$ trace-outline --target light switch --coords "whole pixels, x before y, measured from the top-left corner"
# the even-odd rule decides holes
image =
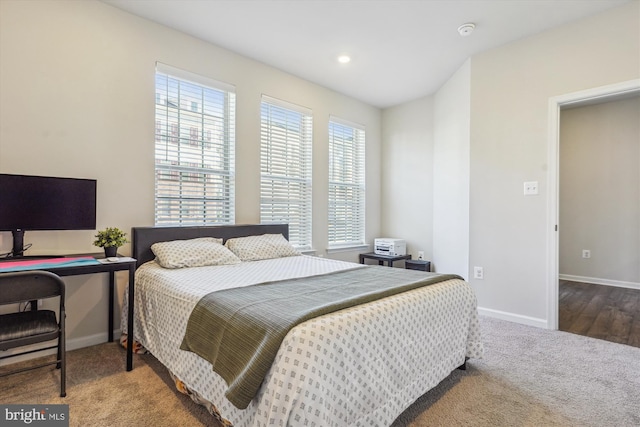
[[[538,193],[538,182],[536,181],[532,181],[530,182],[524,182],[524,194],[525,196],[532,195],[537,195]]]

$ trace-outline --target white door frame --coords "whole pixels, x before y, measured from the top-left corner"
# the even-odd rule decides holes
[[[560,132],[560,111],[562,107],[593,104],[610,101],[620,98],[640,93],[640,79],[633,80],[553,97],[549,99],[548,122],[548,165],[549,175],[547,192],[548,196],[547,227],[548,231],[547,244],[548,257],[547,262],[547,295],[548,299],[547,308],[547,328],[557,330],[558,326],[559,292],[558,286],[559,268],[559,236],[557,227],[559,223],[559,154]]]

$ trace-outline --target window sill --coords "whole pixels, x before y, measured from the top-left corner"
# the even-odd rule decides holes
[[[370,250],[371,246],[372,245],[366,244],[361,245],[346,246],[327,248],[327,253],[335,253],[340,252],[357,251]]]

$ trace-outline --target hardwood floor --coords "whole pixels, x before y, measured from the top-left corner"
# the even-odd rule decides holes
[[[559,295],[559,330],[624,344],[640,348],[640,290],[560,280]]]

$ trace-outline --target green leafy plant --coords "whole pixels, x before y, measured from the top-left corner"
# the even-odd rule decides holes
[[[120,247],[125,244],[129,242],[126,238],[126,233],[119,229],[115,227],[110,227],[100,231],[95,235],[96,240],[93,243],[94,246],[106,248],[107,247]]]

